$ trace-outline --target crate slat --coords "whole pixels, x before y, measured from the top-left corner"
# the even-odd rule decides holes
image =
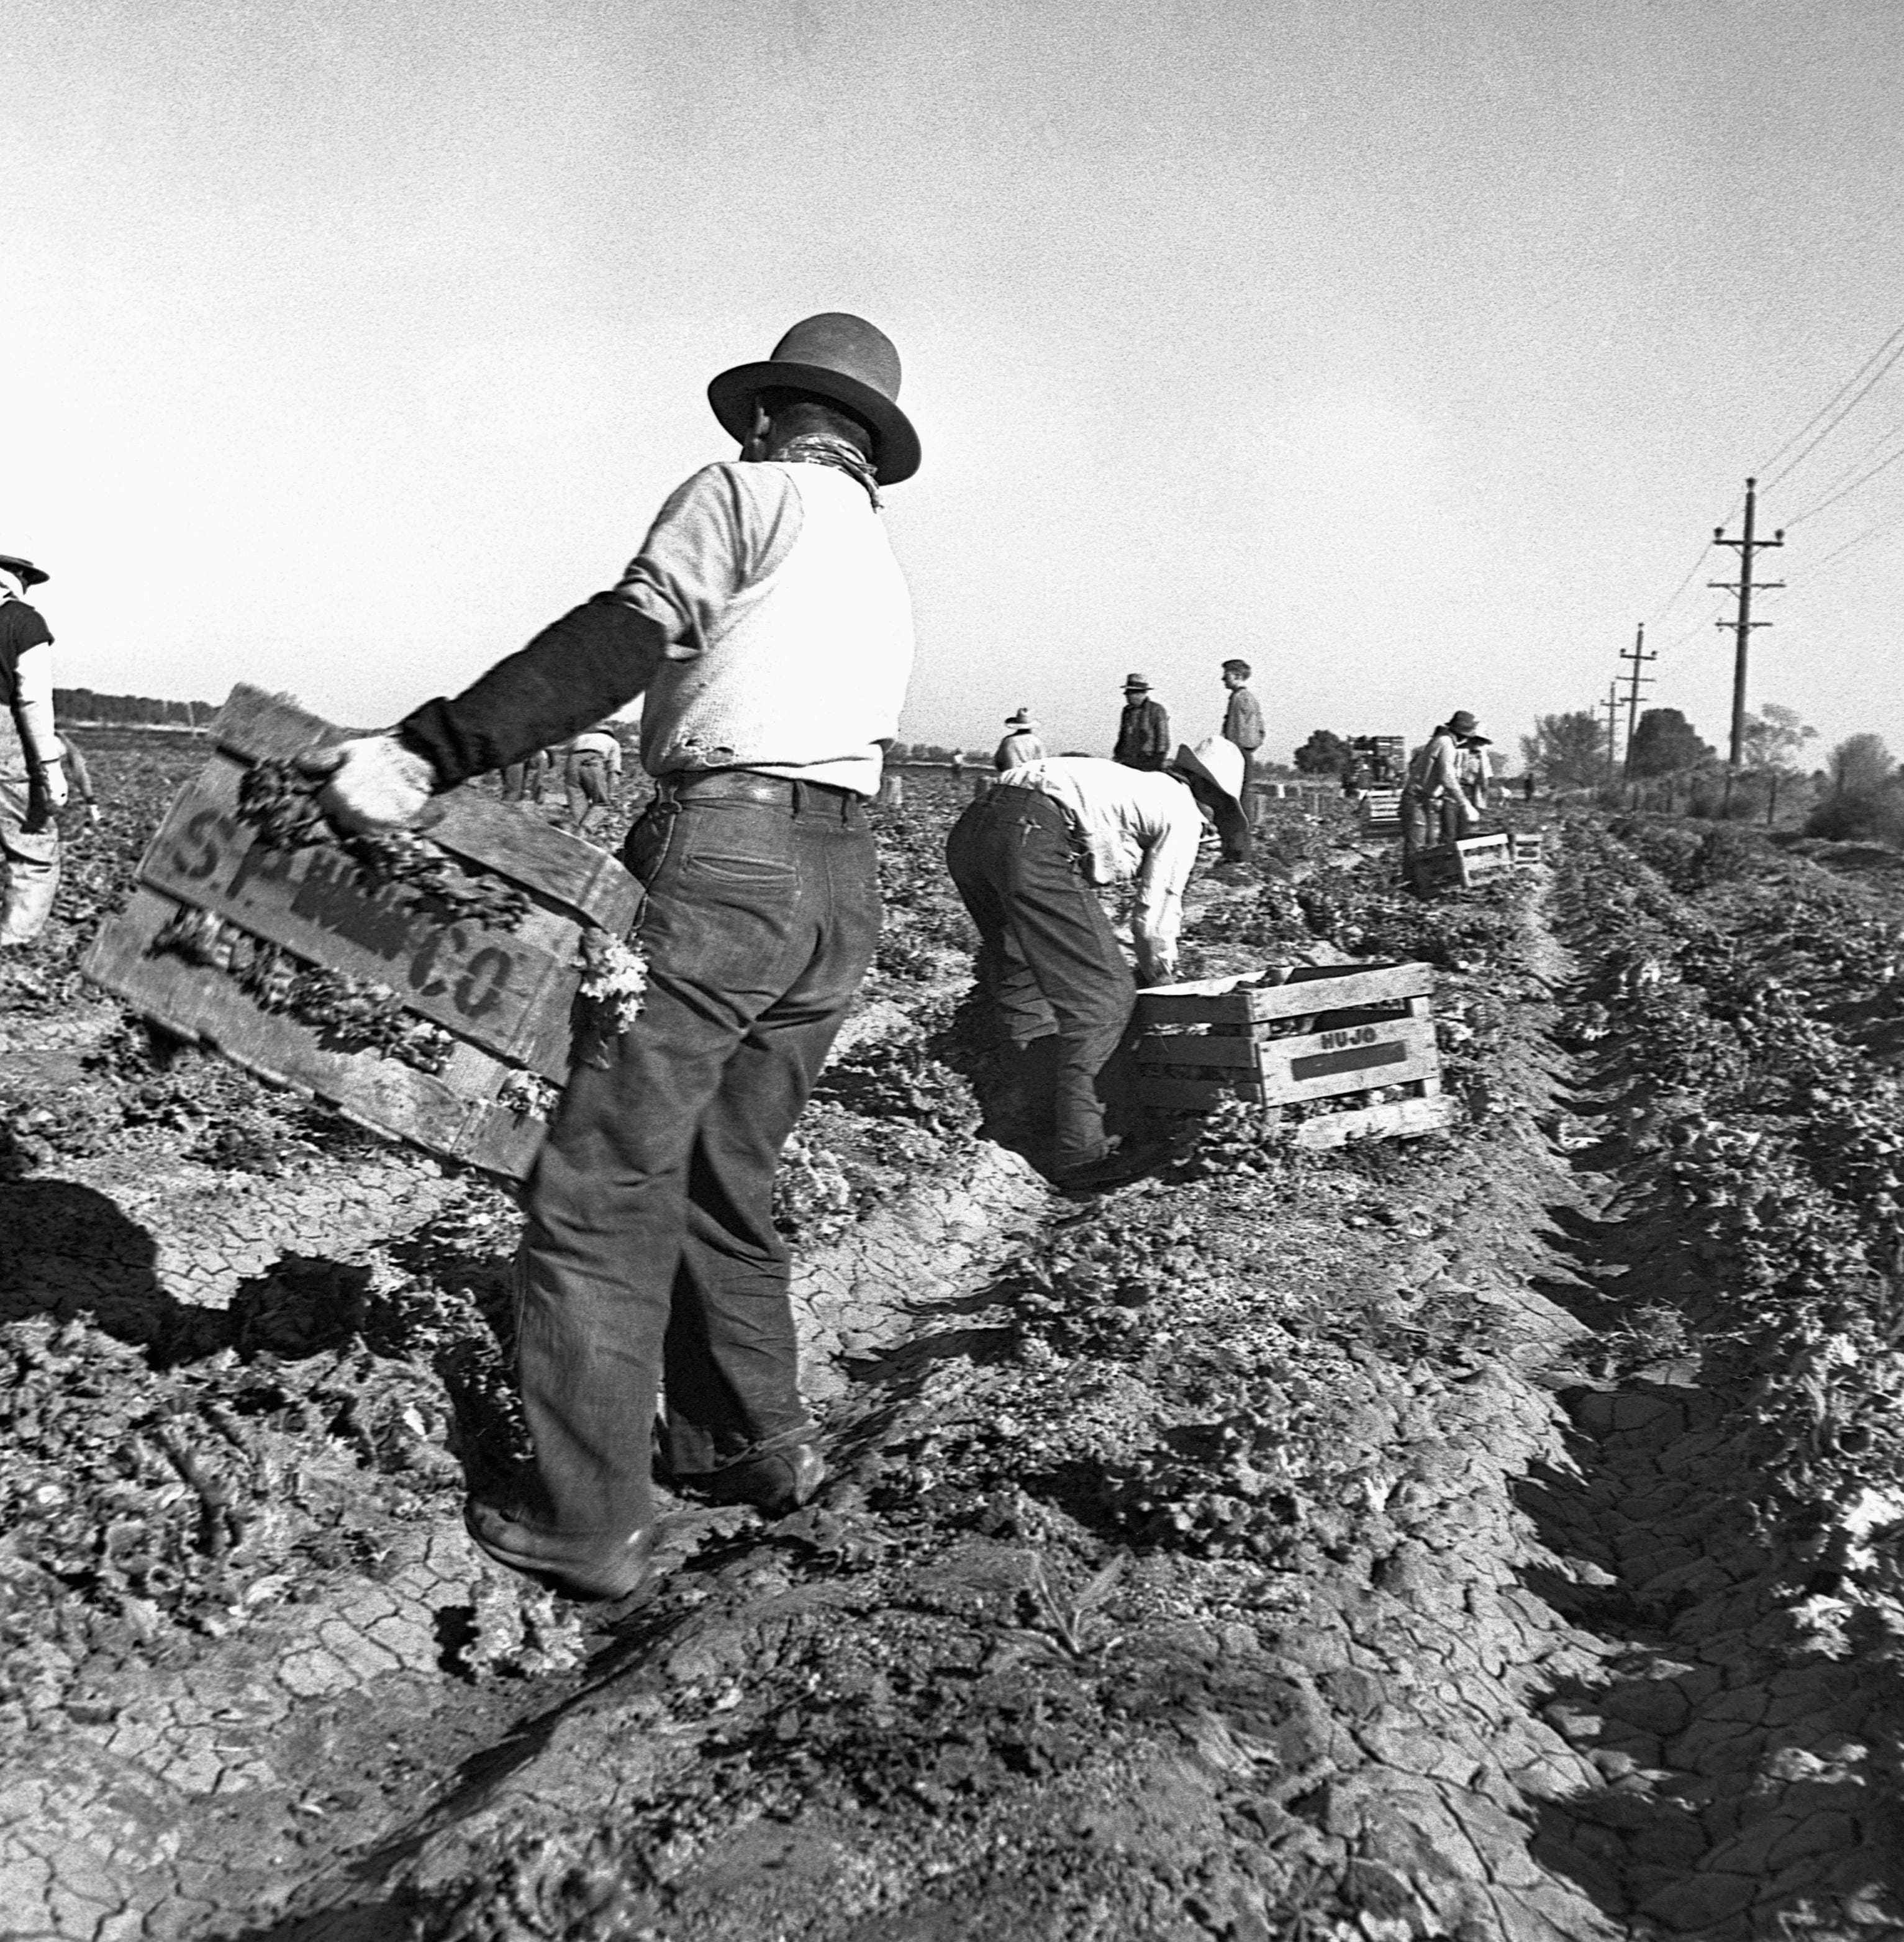
[[[177,901],[213,911],[249,932],[332,969],[388,985],[409,1009],[494,1052],[560,1080],[567,1072],[566,1035],[553,1043],[552,1024],[563,1027],[580,977],[578,967],[517,934],[467,920],[444,924],[415,910],[413,898],[399,889],[366,895],[349,859],[334,847],[268,850],[236,816],[239,769],[221,757],[176,798],[141,863],[141,879]]]
[[[1417,1137],[1443,1129],[1452,1121],[1452,1103],[1444,1097],[1437,1095],[1384,1102],[1376,1105],[1320,1116],[1302,1123],[1295,1131],[1294,1144],[1309,1150],[1330,1150],[1361,1138]]]
[[[1370,967],[1365,965],[1292,966],[1286,983],[1242,987],[1238,979],[1207,980],[1142,989],[1137,994],[1138,1018],[1146,1026],[1232,1022],[1252,1023],[1358,1006],[1392,1002],[1431,994],[1434,976],[1431,966],[1410,963]]]
[[[206,1044],[266,1080],[317,1095],[372,1129],[517,1178],[527,1172],[544,1135],[543,1122],[494,1104],[494,1095],[509,1069],[467,1043],[457,1050],[450,1070],[436,1076],[371,1051],[341,1051],[325,1046],[320,1031],[286,1016],[262,1012],[228,977],[169,954],[147,954],[151,942],[181,907],[152,889],[141,889],[124,913],[101,930],[84,966],[89,979],[133,1003],[143,1015],[177,1034]]]
[[[423,832],[446,850],[575,909],[619,936],[625,936],[639,911],[642,888],[613,856],[553,828],[529,810],[462,788],[448,792],[433,802]],[[249,761],[288,758],[363,731],[344,731],[244,684],[234,688],[213,725],[217,745]]]
[[[1140,1038],[1136,1049],[1140,1066],[1162,1067],[1173,1074],[1237,1067],[1260,1075],[1260,1096],[1270,1103],[1290,1103],[1410,1081],[1440,1073],[1432,1018],[1406,1018],[1274,1040],[1169,1035]]]

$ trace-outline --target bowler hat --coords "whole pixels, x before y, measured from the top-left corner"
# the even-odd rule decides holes
[[[1147,692],[1149,688],[1149,685],[1146,678],[1140,673],[1132,673],[1127,676],[1124,686],[1125,691],[1140,690]]]
[[[1235,847],[1247,836],[1249,822],[1241,800],[1247,778],[1247,759],[1241,748],[1220,735],[1208,737],[1195,746],[1180,744],[1169,767],[1180,774],[1195,776],[1211,785],[1222,799],[1214,806],[1219,831],[1226,845]]]
[[[797,323],[776,344],[769,360],[736,366],[717,375],[707,388],[709,402],[723,428],[743,445],[751,433],[755,398],[763,391],[781,387],[807,392],[838,403],[871,425],[876,436],[875,478],[883,486],[902,482],[917,471],[922,457],[918,436],[896,402],[901,378],[900,360],[891,340],[869,322],[846,313],[822,313]]]
[[[20,579],[23,587],[29,588],[47,580],[50,575],[22,556],[0,554],[0,568],[12,572]]]

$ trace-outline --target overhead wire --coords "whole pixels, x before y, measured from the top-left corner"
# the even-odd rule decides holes
[[[1899,449],[1850,483],[1834,492],[1829,492],[1826,496],[1786,522],[1785,530],[1791,530],[1847,497],[1904,458],[1904,443]]]
[[[1904,356],[1904,324],[1900,324],[1828,402],[1761,467],[1759,474],[1768,491],[1786,478],[1841,424]],[[1797,441],[1805,439],[1821,418],[1826,421],[1792,458],[1775,472],[1772,469]]]

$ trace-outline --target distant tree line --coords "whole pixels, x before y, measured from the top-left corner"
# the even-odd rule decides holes
[[[115,726],[168,725],[199,726],[207,723],[218,711],[218,704],[121,695],[101,694],[87,688],[55,689],[54,706],[57,718],[73,723]]]

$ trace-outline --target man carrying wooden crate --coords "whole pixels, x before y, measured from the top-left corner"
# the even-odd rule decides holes
[[[1478,723],[1471,712],[1458,709],[1439,725],[1410,761],[1402,791],[1400,807],[1404,868],[1419,852],[1437,841],[1454,839],[1443,833],[1443,825],[1452,814],[1454,837],[1471,835],[1480,826],[1480,813],[1468,794],[1463,776],[1464,743],[1477,735]]]
[[[1131,1027],[1137,986],[1093,887],[1135,879],[1138,897],[1133,924],[1140,976],[1146,985],[1174,978],[1183,897],[1198,853],[1206,808],[1226,843],[1248,847],[1242,751],[1215,736],[1192,748],[1180,746],[1165,770],[1146,772],[1095,757],[1053,757],[1009,770],[963,813],[948,838],[947,866],[980,933],[979,979],[996,1009],[1012,1061],[1006,1089],[987,1123],[1005,1144],[1035,1143],[1047,1117],[1055,1123],[1052,1178],[1067,1189],[1111,1185],[1141,1169],[1146,1156],[1124,1151],[1107,1134],[1100,1079]]]
[[[828,313],[796,324],[766,360],[725,371],[709,387],[716,418],[742,444],[741,461],[706,467],[670,497],[620,584],[566,615],[453,700],[432,700],[390,732],[343,745],[321,801],[345,827],[385,828],[413,823],[432,794],[575,734],[645,693],[641,752],[658,795],[629,835],[623,858],[648,890],[639,936],[649,963],[646,1008],[602,1063],[575,1067],[525,1191],[527,1224],[519,1266],[519,1383],[537,1454],[534,1481],[519,1502],[468,1505],[470,1532],[491,1558],[589,1597],[620,1597],[644,1579],[654,1517],[650,1471],[657,1384],[666,1377],[662,1456],[677,1485],[778,1512],[807,1499],[825,1472],[799,1385],[786,1252],[771,1219],[776,1162],[873,954],[880,920],[875,862],[864,804],[878,790],[883,747],[895,737],[914,650],[909,594],[879,518],[880,491],[918,469],[919,440],[897,404],[900,363],[890,341],[861,318]]]

